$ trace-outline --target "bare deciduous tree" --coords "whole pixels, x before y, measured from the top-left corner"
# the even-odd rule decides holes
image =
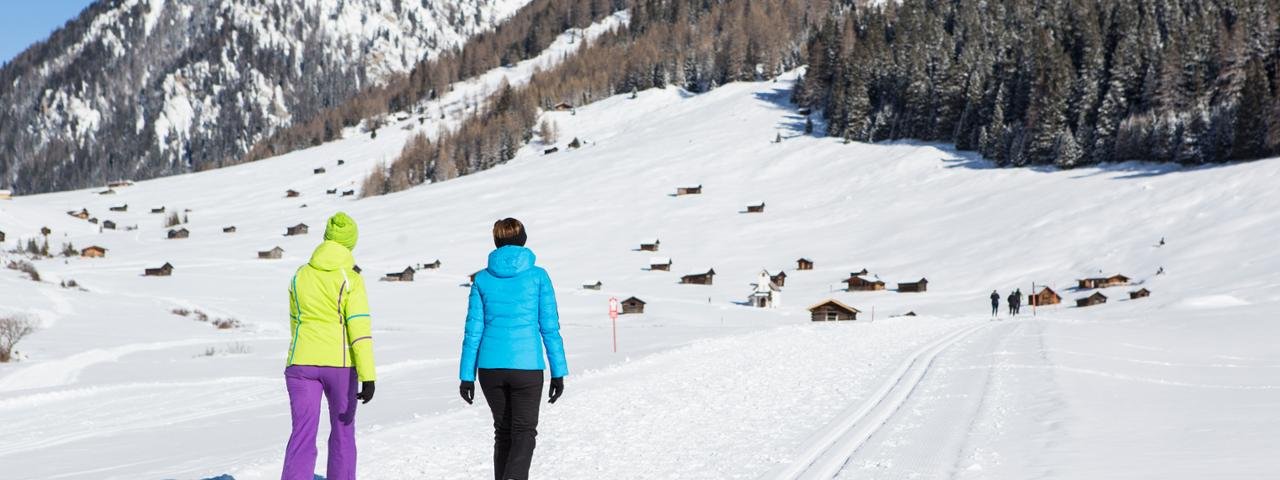
[[[0,318],[0,363],[6,363],[10,361],[12,357],[13,348],[25,337],[36,331],[36,324],[30,317],[19,315],[5,317]]]

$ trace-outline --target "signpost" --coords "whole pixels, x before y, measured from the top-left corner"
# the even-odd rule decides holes
[[[609,315],[612,321],[613,333],[613,352],[617,353],[617,325],[616,321],[619,314],[619,300],[615,297],[611,297],[609,300]]]

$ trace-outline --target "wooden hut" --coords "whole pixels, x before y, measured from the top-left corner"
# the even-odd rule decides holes
[[[547,155],[555,153],[559,151],[558,147],[552,147],[544,150],[544,155]]]
[[[86,209],[82,208],[82,210],[78,211],[70,211],[66,213],[70,216],[81,219],[82,220],[86,220],[90,217],[90,213]]]
[[[286,198],[300,197],[300,192],[297,191],[292,189],[290,189],[286,191]]]
[[[811,314],[811,321],[854,321],[860,311],[855,308],[833,299],[829,299],[808,308]]]
[[[130,180],[115,180],[117,181],[112,181],[107,184],[108,188],[118,188],[132,186],[133,182]]]
[[[126,212],[128,208],[128,204],[123,204],[125,205],[109,207],[109,211],[116,212]]]
[[[765,208],[765,202],[760,202],[759,204],[749,205],[746,208],[746,213],[763,213]]]
[[[338,159],[337,161],[337,165],[341,166],[345,164],[345,160],[341,159]]]
[[[923,278],[915,282],[899,282],[897,292],[908,293],[921,293],[927,291],[928,279]]]
[[[422,264],[421,267],[423,269],[439,269],[443,263],[438,259],[431,262]]]
[[[277,246],[272,249],[265,251],[258,251],[258,259],[281,259],[284,251],[281,247]]]
[[[167,238],[170,239],[184,239],[189,238],[190,231],[184,227],[179,229],[172,229],[168,231]]]
[[[676,194],[677,196],[692,195],[697,195],[702,193],[702,185],[700,184],[695,186],[690,186],[678,187]]]
[[[1043,287],[1040,291],[1033,294],[1028,297],[1028,304],[1034,306],[1055,305],[1061,302],[1061,296],[1048,287]]]
[[[414,280],[414,276],[416,272],[412,267],[407,267],[402,271],[385,274],[384,280],[389,281],[394,281],[411,282]]]
[[[350,196],[354,196],[355,194],[355,190],[353,189],[351,190],[346,190],[342,192],[341,196],[343,197]]]
[[[1121,274],[1117,274],[1107,277],[1097,277],[1081,279],[1078,280],[1078,287],[1081,289],[1087,289],[1104,288],[1123,285],[1128,285],[1130,278]]]
[[[318,167],[313,170],[313,174],[322,174],[326,173],[326,169],[323,167]]]
[[[161,206],[163,207],[152,208],[150,211],[151,214],[160,214],[165,213],[166,209],[166,207]]]
[[[92,224],[97,224],[99,223],[99,219],[97,217],[93,217],[89,219],[88,218],[88,222]]]
[[[304,223],[300,223],[298,224],[287,228],[285,236],[289,236],[304,235],[308,233],[309,227]]]
[[[6,237],[5,233],[2,231],[0,231],[0,242],[4,242]]]
[[[656,238],[655,239],[642,241],[639,248],[640,251],[649,251],[654,252],[659,251],[660,245],[660,240]]]
[[[602,289],[602,282],[597,280],[597,281],[585,283],[582,286],[583,289],[592,290],[597,290],[597,291]]]
[[[621,307],[621,314],[643,314],[646,302],[636,297],[632,296],[624,300],[620,303]]]
[[[1107,303],[1107,297],[1100,292],[1096,292],[1088,297],[1081,298],[1076,300],[1077,307],[1085,307]]]
[[[221,230],[225,233],[234,233],[238,230],[236,226],[227,226],[229,227],[225,227]]]
[[[326,194],[331,195],[336,195],[338,190],[335,188],[333,189],[328,189],[326,190]]]
[[[714,269],[710,269],[705,272],[695,272],[687,274],[681,277],[680,283],[683,284],[706,285],[712,285],[715,274]]]
[[[106,256],[107,249],[103,247],[94,245],[85,248],[80,251],[80,256],[86,258],[100,258]]]
[[[1142,287],[1141,289],[1134,291],[1129,292],[1130,299],[1132,300],[1149,297],[1151,293],[1148,289]]]
[[[849,278],[844,281],[847,283],[847,291],[877,291],[885,289],[885,283],[877,278],[869,278],[865,276],[867,274],[857,274],[855,271]]]
[[[560,102],[553,106],[554,111],[569,111],[574,109],[574,107],[571,103],[565,102]]]
[[[144,270],[144,276],[171,276],[174,266],[167,262],[164,265],[158,268],[148,268]]]
[[[575,137],[567,144],[567,148],[571,149],[575,149],[580,148],[582,143],[579,138]]]
[[[672,263],[672,259],[665,257],[654,257],[650,259],[650,270],[655,271],[670,271]]]
[[[778,286],[781,287],[785,287],[786,275],[784,271],[779,271],[778,273],[770,276],[770,280]]]
[[[107,220],[102,222],[102,226],[104,229],[108,229],[115,230],[117,227],[117,223],[111,220]]]
[[[814,267],[814,263],[812,260],[805,258],[799,258],[797,261],[797,270],[812,270]]]

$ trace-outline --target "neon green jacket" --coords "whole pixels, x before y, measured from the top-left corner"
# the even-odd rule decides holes
[[[298,268],[290,284],[289,297],[292,336],[287,365],[302,365],[344,367],[355,366],[360,382],[376,380],[368,302],[363,278],[353,270],[354,260],[350,250],[336,241],[327,240],[317,247],[308,263]]]

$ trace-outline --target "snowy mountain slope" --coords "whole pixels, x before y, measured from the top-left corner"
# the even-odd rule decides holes
[[[368,279],[439,258],[444,266],[409,283],[370,282],[380,374],[378,397],[360,412],[362,478],[483,478],[488,476],[488,412],[456,400],[456,359],[468,274],[483,266],[493,219],[515,215],[529,225],[531,246],[557,282],[571,373],[563,401],[546,408],[534,470],[546,478],[778,478],[795,464],[835,465],[832,475],[861,478],[1258,477],[1277,469],[1267,443],[1280,424],[1280,359],[1273,345],[1280,280],[1271,250],[1280,198],[1269,194],[1280,160],[1199,169],[1129,164],[1069,171],[999,170],[965,154],[922,144],[847,144],[797,133],[804,121],[786,106],[790,76],[775,82],[732,84],[697,97],[672,89],[616,97],[570,112],[547,113],[561,126],[561,152],[546,156],[532,144],[507,165],[447,182],[360,201],[324,194],[326,188],[349,188],[378,161],[393,156],[410,132],[395,124],[375,139],[359,136],[249,165],[143,182],[107,196],[83,190],[0,201],[0,225],[10,246],[49,225],[53,240],[108,247],[107,258],[37,261],[46,284],[0,271],[1,311],[39,314],[46,327],[20,345],[26,360],[0,367],[0,411],[11,433],[0,440],[0,460],[22,478],[195,478],[228,472],[242,479],[276,477],[288,421],[280,374],[286,327],[285,280],[319,240],[319,226],[332,211],[346,210],[360,222],[362,238],[355,254]],[[1075,277],[1122,272],[1156,293],[1147,300],[1128,301],[1123,287],[1105,289],[1105,306],[1040,308],[1035,317],[988,323],[987,293],[1048,283],[1071,303]],[[761,268],[788,272],[783,307],[766,311],[741,305]],[[891,284],[928,277],[928,293],[831,291],[851,272],[865,267]],[[812,325],[805,306],[830,297],[862,309],[862,322]],[[613,354],[605,300],[635,295],[649,302],[645,314],[619,319],[619,354]],[[191,239],[165,241],[159,218],[146,208],[190,208]],[[247,327],[226,332],[168,312],[178,306],[242,320]],[[641,240],[656,237],[674,264],[672,273],[645,271],[651,253],[634,251]],[[139,230],[103,232],[63,212],[80,208]],[[679,274],[712,268],[718,273],[712,286],[677,285]],[[171,278],[140,277],[141,270],[169,261],[177,267]],[[971,330],[915,366],[923,346]],[[284,228],[302,220],[316,228],[307,236],[283,237]],[[673,197],[677,185],[703,184],[702,196]],[[283,246],[284,260],[257,260],[256,251]],[[822,431],[866,440],[821,445]],[[60,290],[55,282],[72,277],[89,291]],[[813,271],[792,270],[801,255],[816,261]],[[762,214],[738,213],[761,199],[768,205]],[[605,284],[599,293],[577,287],[596,278]],[[574,136],[585,142],[581,150],[564,148]],[[110,213],[107,207],[126,203],[130,212]]]
[[[273,0],[262,2],[219,0],[180,2],[170,0],[96,2],[78,18],[0,69],[0,143],[3,147],[0,183],[28,192],[92,185],[105,179],[146,177],[188,171],[241,155],[259,138],[323,107],[335,105],[361,89],[410,70],[420,60],[457,45],[511,16],[528,0],[458,0],[422,2],[391,0]]]

